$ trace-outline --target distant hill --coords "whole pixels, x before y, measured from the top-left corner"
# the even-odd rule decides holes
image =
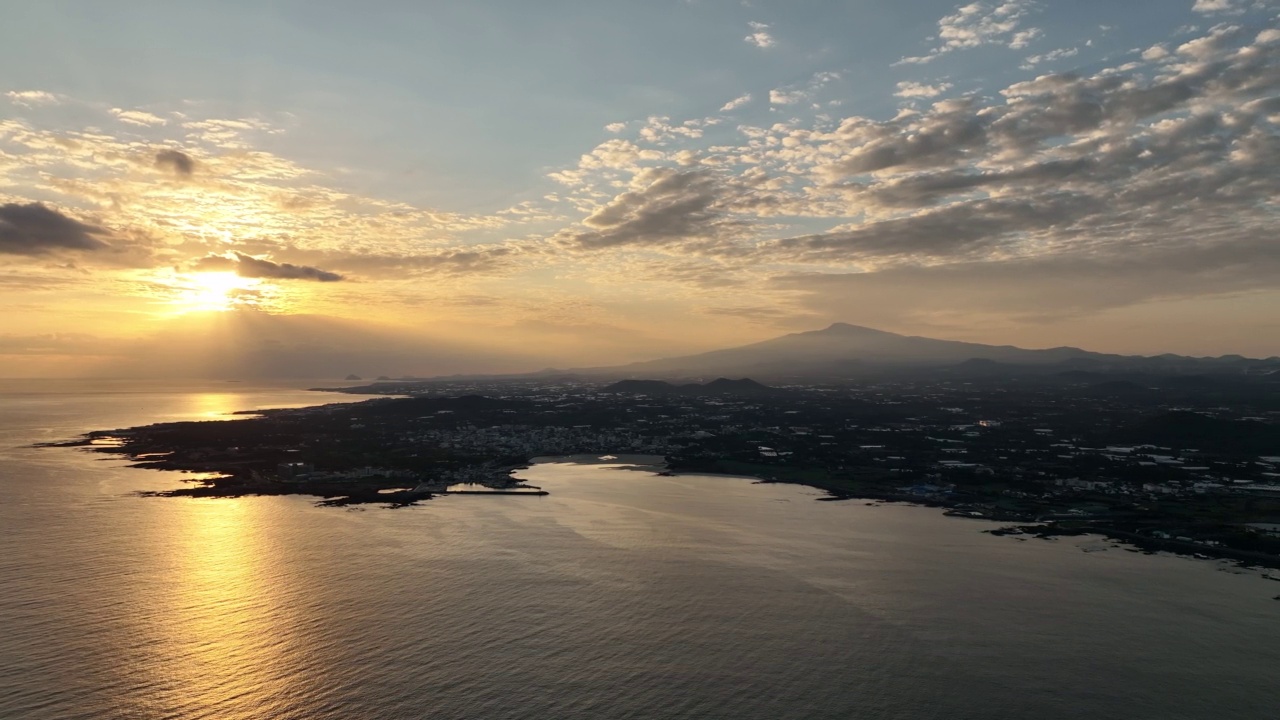
[[[623,380],[602,388],[602,392],[654,395],[727,395],[760,396],[786,394],[785,390],[768,386],[747,378],[735,380],[719,378],[706,384],[683,384],[679,385],[659,380]]]
[[[601,389],[605,392],[643,394],[670,394],[676,392],[679,386],[660,380],[629,379],[616,382]]]
[[[1147,357],[1097,353],[1073,347],[1027,349],[904,335],[838,322],[822,330],[796,333],[748,345],[698,354],[636,363],[613,367],[569,370],[578,375],[671,378],[730,375],[769,378],[837,378],[925,370],[957,377],[985,377],[1032,372],[1055,376],[1064,381],[1075,379],[1097,382],[1117,373],[1138,374],[1252,374],[1260,376],[1280,369],[1280,358],[1254,360],[1231,355],[1220,358],[1195,358],[1170,355]]]

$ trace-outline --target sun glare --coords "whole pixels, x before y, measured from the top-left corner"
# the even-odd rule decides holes
[[[239,306],[256,306],[262,287],[262,280],[257,278],[245,278],[233,272],[201,272],[181,276],[177,287],[179,292],[173,303],[183,312],[204,311],[227,311]]]

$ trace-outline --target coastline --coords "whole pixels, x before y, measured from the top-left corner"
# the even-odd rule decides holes
[[[1263,553],[1141,534],[1133,530],[1089,519],[1067,518],[1029,518],[1017,513],[1004,513],[973,510],[968,499],[949,500],[939,497],[926,497],[898,492],[889,492],[868,488],[860,489],[813,480],[778,477],[768,478],[711,471],[702,468],[721,466],[719,460],[702,463],[684,461],[668,465],[668,469],[676,474],[693,474],[753,479],[760,484],[788,484],[814,488],[828,494],[816,501],[834,502],[858,500],[870,500],[872,504],[886,502],[941,509],[946,517],[991,521],[1012,524],[983,531],[998,536],[1029,536],[1044,539],[1092,535],[1104,537],[1131,547],[1136,551],[1151,554],[1162,552],[1195,559],[1215,559],[1232,561],[1245,568],[1266,568],[1280,570],[1280,557]],[[1269,579],[1280,581],[1280,576],[1265,576]]]
[[[1003,496],[996,487],[980,483],[957,487],[924,486],[897,487],[901,480],[886,474],[828,470],[821,466],[759,464],[717,457],[639,452],[617,454],[592,452],[498,454],[492,446],[463,451],[428,444],[387,446],[386,434],[428,417],[460,417],[490,423],[524,407],[511,401],[472,396],[456,398],[376,399],[359,403],[248,411],[239,422],[214,421],[161,423],[125,429],[92,431],[70,441],[42,444],[122,456],[134,467],[184,473],[185,487],[141,493],[148,497],[226,498],[259,495],[307,495],[323,506],[374,504],[403,508],[446,494],[515,494],[541,496],[549,493],[511,476],[517,469],[540,461],[623,466],[657,475],[695,474],[810,487],[825,494],[818,501],[860,500],[907,504],[940,509],[947,516],[1010,523],[998,533],[1046,537],[1097,534],[1152,552],[1165,551],[1187,556],[1224,559],[1248,565],[1280,569],[1280,555],[1214,542],[1194,533],[1167,534],[1168,516],[1155,512],[1140,514],[1115,508],[1082,514],[1048,502],[1021,502]],[[484,490],[456,490],[463,485],[483,486]]]

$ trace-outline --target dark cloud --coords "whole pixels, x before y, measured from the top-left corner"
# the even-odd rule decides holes
[[[190,156],[180,151],[172,149],[158,151],[155,157],[155,164],[157,168],[169,170],[179,175],[190,177],[194,173],[195,161]]]
[[[954,165],[988,143],[987,117],[975,112],[972,99],[945,101],[935,104],[933,112],[923,116],[912,116],[906,119],[874,124],[862,122],[846,123],[840,131],[861,142],[841,159],[825,167],[824,172],[833,176],[857,175],[891,169],[908,169]]]
[[[295,280],[306,280],[322,282],[334,282],[344,280],[344,275],[314,267],[275,262],[236,252],[228,256],[210,255],[200,259],[193,264],[193,269],[207,271],[233,271],[243,277]]]
[[[1086,196],[1062,194],[1051,197],[1032,199],[990,199],[954,204],[930,212],[866,224],[849,230],[786,239],[762,246],[766,250],[779,251],[793,258],[809,262],[885,259],[905,261],[925,258],[958,259],[982,257],[994,252],[1011,239],[1025,239],[1026,235],[1054,230],[1063,234],[1082,219],[1106,211],[1103,202]]]
[[[1081,177],[1094,182],[1105,172],[1094,159],[1078,158],[1071,160],[1048,160],[1006,170],[975,171],[968,169],[960,169],[911,174],[866,184],[852,183],[831,186],[841,192],[849,202],[859,205],[888,209],[920,209],[941,204],[959,196],[996,190],[1007,197],[1010,188],[1016,188],[1022,196],[1033,190],[1045,192],[1061,191],[1071,180]]]
[[[92,251],[108,248],[108,244],[94,236],[106,234],[104,229],[83,223],[39,203],[21,204],[9,203],[0,206],[0,253],[24,255],[36,255],[58,250],[79,250]]]
[[[582,222],[589,230],[568,234],[567,239],[571,245],[589,249],[600,249],[638,244],[660,245],[680,241],[721,237],[741,227],[741,223],[730,218],[722,203],[728,200],[728,193],[714,173],[705,170],[679,171],[664,168],[643,171],[636,179],[641,188],[621,194]]]
[[[389,254],[340,250],[322,250],[272,242],[247,239],[239,243],[241,254],[268,255],[287,258],[295,264],[317,267],[339,267],[344,271],[371,277],[389,277],[402,278],[413,275],[446,275],[450,276],[489,275],[510,271],[519,259],[532,257],[542,252],[536,243],[514,241],[499,245],[474,245],[457,248],[440,248],[412,254]],[[231,258],[224,269],[233,270]]]

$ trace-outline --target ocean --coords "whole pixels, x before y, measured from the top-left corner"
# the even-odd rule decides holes
[[[0,719],[9,720],[471,718],[1153,718],[1275,718],[1280,710],[1280,583],[1216,562],[1130,552],[1099,538],[1023,539],[986,535],[987,522],[947,518],[933,508],[816,501],[820,494],[807,488],[704,475],[662,477],[616,462],[543,459],[520,475],[552,493],[547,497],[454,496],[398,510],[322,508],[302,497],[222,499],[142,498],[136,492],[176,487],[180,478],[73,449],[29,447],[92,430],[183,419],[224,419],[232,411],[357,399],[278,386],[0,382]]]

